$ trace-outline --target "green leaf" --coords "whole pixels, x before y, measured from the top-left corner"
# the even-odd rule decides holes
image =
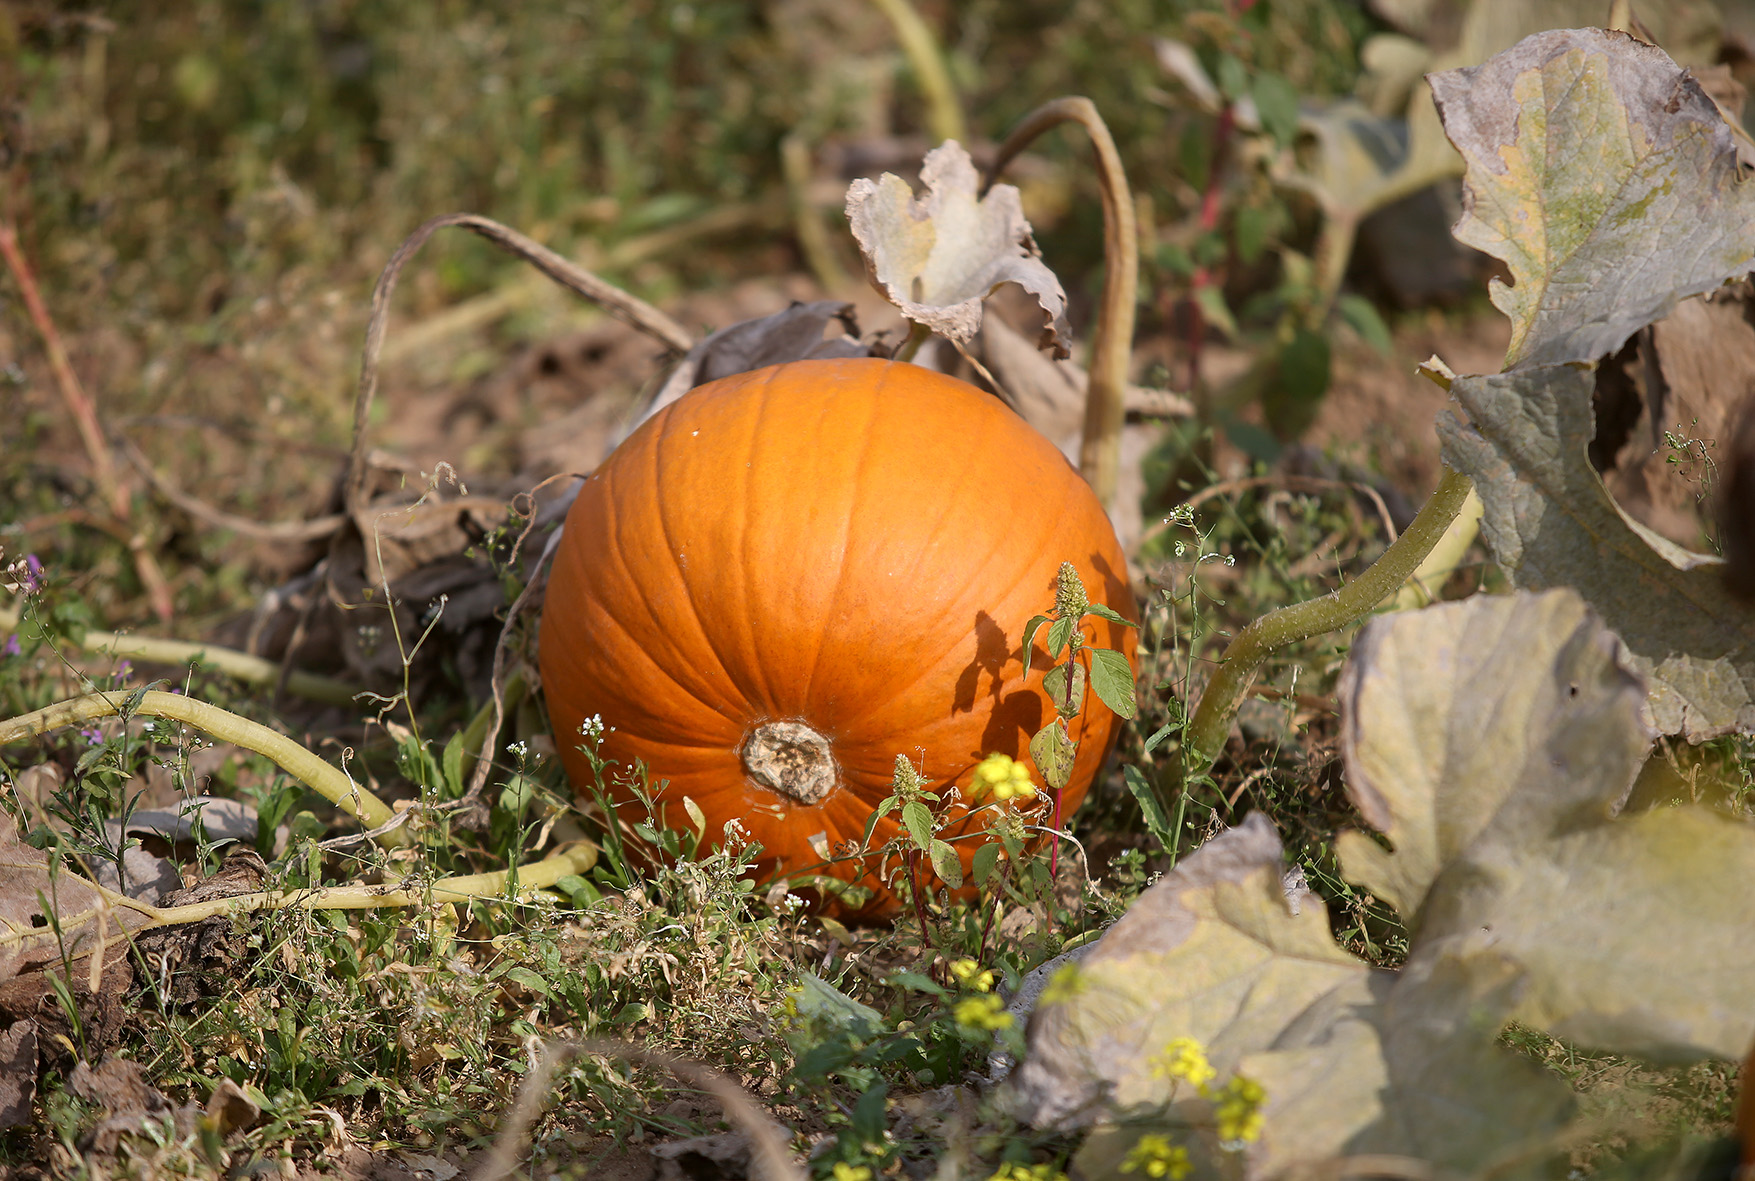
[[[514,774],[505,784],[499,798],[499,806],[515,817],[522,814],[534,797],[534,787],[530,780],[521,775]]]
[[[950,992],[929,977],[917,972],[903,970],[892,974],[888,982],[892,986],[943,998],[950,996]]]
[[[1064,617],[1054,621],[1050,629],[1047,642],[1050,656],[1057,660],[1067,645],[1078,620],[1069,617]]]
[[[1240,338],[1240,328],[1220,286],[1204,285],[1194,290],[1194,301],[1208,324],[1217,329],[1228,341],[1235,342]]]
[[[998,842],[989,842],[978,847],[973,854],[971,869],[973,880],[977,886],[985,887],[997,867],[1003,848]]]
[[[448,741],[442,753],[442,761],[443,795],[447,798],[460,798],[466,790],[463,780],[463,732],[458,730]]]
[[[1139,806],[1148,831],[1158,842],[1161,849],[1169,849],[1173,844],[1171,826],[1154,787],[1141,770],[1132,764],[1124,764],[1122,769],[1126,787]]]
[[[941,839],[932,839],[929,856],[935,872],[952,889],[962,888],[963,880],[962,866],[957,854],[950,844]]]
[[[1034,736],[1029,745],[1030,753],[1045,782],[1054,789],[1063,790],[1069,782],[1076,754],[1076,747],[1061,720],[1056,718]]]
[[[1222,94],[1230,101],[1234,102],[1244,97],[1249,92],[1249,82],[1247,70],[1242,61],[1231,53],[1221,53],[1217,61],[1216,80]]]
[[[1174,734],[1178,728],[1180,722],[1173,720],[1152,733],[1146,740],[1143,753],[1150,754],[1165,740]]]
[[[1336,308],[1342,319],[1371,347],[1382,356],[1389,356],[1394,345],[1390,332],[1374,304],[1362,297],[1354,294],[1343,294],[1337,298]]]
[[[704,837],[707,823],[705,815],[699,805],[690,797],[686,795],[682,799],[683,807],[693,825],[697,841]]]
[[[1458,239],[1505,261],[1514,282],[1491,284],[1491,299],[1513,322],[1506,369],[1593,361],[1618,349],[1636,330],[1666,315],[1680,298],[1714,289],[1755,262],[1755,188],[1740,180],[1735,136],[1710,97],[1661,50],[1616,32],[1585,28],[1539,33],[1476,67],[1435,73],[1429,78],[1445,132],[1467,161],[1463,216],[1454,231]]]
[[[881,1144],[885,1141],[888,1089],[887,1084],[879,1083],[865,1092],[855,1104],[850,1121],[852,1131],[864,1142]]]
[[[520,966],[515,966],[505,973],[505,978],[514,981],[543,996],[553,997],[554,993],[549,983],[535,972],[528,968]]]
[[[799,987],[794,994],[794,1003],[799,1017],[808,1023],[819,1024],[824,1029],[843,1030],[856,1038],[865,1039],[878,1035],[884,1028],[883,1016],[876,1010],[846,995],[815,974],[806,972],[801,976]]]
[[[1282,148],[1289,146],[1296,137],[1299,126],[1299,100],[1297,91],[1286,79],[1276,74],[1263,72],[1255,77],[1251,90],[1263,127]]]
[[[1262,405],[1270,426],[1281,439],[1298,437],[1313,421],[1330,384],[1331,372],[1331,350],[1325,335],[1305,329],[1299,329],[1281,351],[1275,363],[1275,378],[1262,393]]]
[[[1116,714],[1125,719],[1133,719],[1137,714],[1136,688],[1132,669],[1123,653],[1109,649],[1093,648],[1089,650],[1091,661],[1091,684],[1098,697]]]
[[[1137,628],[1138,625],[1127,619],[1106,605],[1098,602],[1091,602],[1087,607],[1087,614],[1094,615],[1121,626],[1129,628]]]
[[[1340,685],[1348,793],[1366,820],[1390,837],[1393,853],[1355,833],[1336,844],[1348,879],[1392,901],[1419,925],[1410,965],[1445,957],[1508,964],[1522,975],[1512,1016],[1593,1048],[1667,1058],[1742,1055],[1755,1037],[1755,1010],[1747,1003],[1755,962],[1747,900],[1724,883],[1755,881],[1755,826],[1698,806],[1614,816],[1648,753],[1641,686],[1620,664],[1616,640],[1573,591],[1543,593],[1483,597],[1374,620],[1355,643]]]
[[[1060,715],[1065,718],[1076,716],[1082,708],[1087,677],[1083,666],[1076,659],[1070,658],[1065,662],[1057,665],[1044,676],[1043,686]]]
[[[1051,622],[1049,617],[1045,615],[1035,615],[1025,625],[1020,653],[1022,664],[1026,675],[1032,663],[1032,646],[1036,633],[1041,626]]]
[[[922,801],[910,801],[902,806],[901,812],[903,822],[916,848],[923,852],[928,851],[932,840],[933,827],[931,813]]]

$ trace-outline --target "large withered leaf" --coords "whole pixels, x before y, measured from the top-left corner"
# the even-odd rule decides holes
[[[969,344],[982,323],[982,300],[1001,283],[1015,282],[1034,296],[1043,310],[1044,326],[1038,345],[1062,358],[1069,355],[1065,330],[1065,294],[1058,280],[1036,254],[1017,188],[999,183],[980,197],[979,179],[968,153],[955,141],[948,141],[927,154],[920,176],[927,192],[917,199],[905,180],[887,172],[877,181],[858,179],[849,187],[845,209],[873,285],[910,320],[963,345]]]
[[[1755,944],[1746,899],[1726,884],[1755,880],[1755,827],[1704,808],[1689,807],[1615,816],[1647,748],[1642,691],[1617,662],[1617,642],[1577,595],[1565,588],[1537,595],[1489,596],[1374,620],[1351,652],[1342,690],[1348,791],[1368,818],[1392,837],[1393,854],[1354,833],[1337,844],[1346,877],[1393,900],[1418,923],[1409,971],[1443,960],[1509,965],[1520,976],[1510,1016],[1596,1048],[1661,1057],[1741,1054],[1755,1036]]]
[[[1616,350],[1635,330],[1665,315],[1676,302],[1748,270],[1755,259],[1755,190],[1740,180],[1734,133],[1699,84],[1661,51],[1618,32],[1578,28],[1535,34],[1479,66],[1429,76],[1445,131],[1467,161],[1463,217],[1454,230],[1459,239],[1505,261],[1515,282],[1492,284],[1492,300],[1513,322],[1507,369],[1594,360]]]
[[[1755,729],[1755,610],[1729,595],[1714,559],[1688,552],[1626,517],[1608,496],[1586,453],[1593,431],[1591,374],[1566,365],[1455,380],[1450,391],[1469,416],[1466,424],[1444,415],[1437,422],[1445,463],[1473,477],[1485,508],[1481,529],[1494,556],[1519,587],[1534,590],[1565,586],[1576,588],[1626,645],[1630,666],[1646,680],[1648,720],[1664,733],[1680,733],[1693,743],[1729,732]]]
[[[1524,610],[1505,610],[1505,598],[1477,597],[1447,608],[1375,619],[1362,630],[1350,653],[1339,690],[1347,792],[1367,822],[1391,839],[1393,853],[1358,833],[1343,833],[1337,843],[1349,879],[1390,902],[1411,923],[1418,923],[1433,880],[1495,825],[1526,827],[1551,810],[1588,809],[1629,790],[1651,738],[1636,716],[1643,689],[1616,661],[1616,645],[1575,594],[1558,593],[1529,600]]]
[[[64,863],[52,865],[48,855],[20,841],[13,820],[0,810],[0,982],[53,965],[65,965],[83,970],[94,954],[113,952],[127,932],[144,925],[151,917],[121,895],[100,888],[74,872]]]
[[[1334,945],[1324,907],[1309,895],[1292,902],[1282,885],[1282,849],[1271,824],[1258,814],[1203,846],[1139,899],[1066,980],[1050,983],[1031,1022],[1027,1060],[1013,1077],[1023,1114],[1039,1124],[1141,1119],[1093,1136],[1077,1162],[1083,1176],[1116,1176],[1139,1132],[1160,1130],[1191,1146],[1203,1175],[1226,1175],[1214,1139],[1197,1131],[1210,1113],[1188,1088],[1155,1071],[1153,1058],[1175,1037],[1201,1041],[1221,1078],[1239,1071],[1265,1086],[1262,1136],[1246,1153],[1247,1177],[1270,1177],[1351,1154],[1395,1152],[1471,1173],[1501,1160],[1508,1147],[1551,1135],[1568,1111],[1564,1086],[1494,1045],[1510,977],[1486,963],[1441,963],[1401,976],[1371,968]]]

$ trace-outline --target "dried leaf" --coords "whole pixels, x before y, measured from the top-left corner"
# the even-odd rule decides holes
[[[1445,414],[1437,422],[1445,463],[1473,477],[1485,508],[1481,530],[1494,556],[1521,589],[1576,588],[1627,646],[1629,666],[1647,681],[1648,719],[1661,733],[1682,733],[1691,743],[1755,727],[1755,609],[1731,597],[1714,559],[1684,550],[1626,517],[1611,500],[1587,457],[1593,430],[1590,373],[1560,365],[1492,376],[1456,378],[1450,391],[1471,420],[1466,425]]]
[[[1521,610],[1505,610],[1514,600],[1480,596],[1446,608],[1372,621],[1354,642],[1339,691],[1347,792],[1367,822],[1391,839],[1392,853],[1358,833],[1343,834],[1339,844],[1349,880],[1388,900],[1410,923],[1419,919],[1434,880],[1492,825],[1529,828],[1553,809],[1588,809],[1606,795],[1611,803],[1627,793],[1652,739],[1646,727],[1625,717],[1643,697],[1640,685],[1615,662],[1617,644],[1574,594],[1559,592],[1538,597],[1520,596]],[[1556,766],[1574,773],[1557,778]]]
[[[1755,191],[1740,180],[1736,138],[1709,96],[1662,51],[1618,32],[1579,28],[1536,34],[1480,66],[1437,73],[1430,78],[1446,132],[1467,161],[1464,215],[1454,231],[1459,239],[1507,262],[1514,284],[1492,283],[1492,301],[1513,320],[1507,369],[1595,360],[1619,348],[1633,332],[1667,313],[1680,298],[1712,289],[1755,263]]]
[[[31,1123],[37,1076],[37,1033],[35,1023],[27,1019],[13,1022],[0,1035],[0,1130]]]
[[[50,966],[68,964],[82,971],[94,951],[114,951],[125,933],[143,925],[148,917],[127,905],[127,900],[80,877],[63,864],[51,869],[49,856],[19,841],[12,818],[0,811],[0,982]]]
[[[982,300],[1001,283],[1015,282],[1037,298],[1045,318],[1038,347],[1068,357],[1064,291],[1052,272],[1039,259],[1016,187],[1000,184],[979,197],[979,179],[969,155],[954,139],[927,153],[921,175],[927,193],[917,199],[905,180],[887,172],[878,181],[856,180],[848,189],[846,211],[873,285],[910,320],[962,345],[969,345],[982,323]]]
[[[202,795],[183,800],[175,811],[143,809],[129,813],[126,830],[130,834],[152,833],[172,842],[192,840],[195,820],[199,817],[205,837],[211,842],[234,840],[253,841],[257,835],[258,823],[256,810],[236,800]]]
[[[1641,686],[1617,664],[1617,641],[1574,592],[1559,590],[1539,595],[1492,596],[1381,618],[1368,625],[1351,651],[1341,690],[1348,792],[1368,820],[1392,838],[1394,853],[1355,833],[1338,843],[1347,878],[1388,898],[1419,925],[1410,963],[1500,961],[1521,975],[1511,1016],[1594,1048],[1663,1058],[1740,1055],[1755,1037],[1755,949],[1746,900],[1724,883],[1755,880],[1755,826],[1698,806],[1614,817],[1648,750]]]
[[[1263,1133],[1247,1154],[1245,1177],[1267,1177],[1359,1152],[1394,1153],[1474,1174],[1508,1156],[1508,1146],[1552,1134],[1570,1109],[1564,1086],[1493,1042],[1514,982],[1502,966],[1442,960],[1401,976],[1371,968],[1335,946],[1322,903],[1305,895],[1294,910],[1285,888],[1281,845],[1269,821],[1255,813],[1243,825],[1210,841],[1144,895],[1072,972],[1042,996],[1030,1028],[1030,1054],[1013,1076],[1024,1115],[1037,1124],[1075,1124],[1161,1109],[1160,1118],[1092,1136],[1076,1162],[1082,1176],[1118,1176],[1125,1154],[1142,1131],[1161,1130],[1209,1155],[1208,1168],[1222,1160],[1215,1144],[1198,1134],[1205,1103],[1154,1067],[1153,1058],[1174,1038],[1191,1037],[1202,1044],[1221,1079],[1240,1072],[1264,1086]]]
[[[870,350],[858,340],[852,304],[835,301],[817,301],[806,303],[796,302],[778,313],[734,324],[711,334],[694,346],[671,373],[660,391],[639,417],[628,425],[627,433],[691,389],[708,382],[766,366],[799,360],[868,356]],[[844,330],[842,335],[825,338],[825,328],[837,320]]]

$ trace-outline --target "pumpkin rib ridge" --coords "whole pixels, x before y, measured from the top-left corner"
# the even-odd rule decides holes
[[[757,478],[754,462],[754,439],[760,432],[761,416],[758,412],[754,426],[748,425],[749,415],[738,415],[738,447],[747,459],[736,495],[726,502],[737,507],[736,533],[737,561],[726,563],[737,574],[736,581],[730,583],[738,606],[745,609],[729,612],[734,621],[741,621],[741,634],[732,640],[749,653],[759,652],[753,624],[747,619],[751,588],[745,572],[749,569],[748,543],[750,535],[749,512]],[[726,674],[744,695],[751,715],[766,717],[772,714],[773,692],[767,679],[765,662],[760,660],[747,661],[750,679],[747,685],[736,680],[717,645],[714,653],[726,670]],[[777,374],[771,370],[754,389],[759,404],[765,406],[768,388]],[[746,375],[735,375],[730,381],[744,379],[730,396],[744,395],[749,386]],[[699,609],[690,595],[691,609],[699,616]],[[727,396],[715,392],[714,397]]]
[[[895,698],[916,687],[964,642],[960,636],[929,665],[920,669],[906,681],[889,683],[883,687],[883,692],[857,713],[847,715],[845,731],[864,733],[869,719]],[[923,536],[934,536],[944,532],[944,523],[952,518],[961,493],[977,477],[976,468],[971,464],[960,468],[956,484],[934,500],[939,511],[929,527],[923,527]],[[876,433],[868,429],[864,434],[861,459],[854,469],[856,481],[865,482]],[[885,369],[870,400],[873,406],[881,407],[886,385],[896,373],[896,362],[891,362]],[[980,572],[995,551],[1005,549],[1009,538],[1000,531],[993,539],[993,548],[980,563],[967,563],[964,569]],[[979,573],[967,576],[957,590],[959,602],[978,588]],[[904,586],[910,584],[921,565],[923,555],[917,554],[913,565],[902,579]],[[964,392],[953,385],[944,392],[949,396],[962,396]],[[992,397],[970,387],[969,392],[980,398]],[[844,562],[841,580],[845,579],[846,567]],[[851,538],[846,550],[852,551]],[[832,601],[839,607],[839,598]],[[813,686],[816,671],[813,667]]]
[[[829,610],[825,617],[832,620],[845,617],[846,611],[842,601],[846,590],[850,557],[854,552],[854,530],[858,513],[849,512],[842,530],[841,559],[834,589],[828,600]],[[871,427],[876,418],[876,407],[890,376],[890,370],[886,368],[873,397],[867,401],[866,429],[860,432],[862,453],[853,467],[855,487],[863,487],[861,477],[870,457],[875,434]],[[806,682],[805,699],[810,702],[817,701],[818,681],[827,644],[827,628],[815,628],[816,649],[811,662],[811,672]],[[839,730],[844,734],[856,728],[867,711],[862,710],[855,714],[842,715]]]
[[[677,676],[651,652],[648,644],[641,641],[635,629],[616,615],[609,600],[631,599],[643,610],[649,633],[663,634],[665,629],[652,611],[651,606],[644,595],[597,595],[598,616],[609,623],[644,661],[677,689],[683,698],[697,704],[703,711],[717,717],[726,717],[726,710],[702,696],[701,690],[711,683],[703,677],[699,686],[691,686]],[[609,535],[601,549],[601,555],[616,562],[618,581],[628,586],[638,586],[638,579],[628,570],[620,536],[622,522],[614,512],[604,514],[604,525]],[[605,503],[613,504],[614,470],[603,476]],[[711,642],[703,635],[706,646],[712,651]]]
[[[683,698],[695,703],[708,713],[716,717],[724,717],[722,712],[700,698],[699,694],[681,681],[641,645],[627,625],[604,610],[600,617],[644,659],[647,668],[657,673],[666,681],[675,687]],[[565,667],[568,672],[577,672],[582,662],[569,660]],[[656,717],[658,711],[652,711]]]
[[[682,598],[686,603],[704,648],[711,653],[724,683],[737,695],[743,698],[742,703],[728,699],[725,707],[716,710],[730,722],[734,713],[746,714],[755,712],[748,687],[739,682],[709,628],[695,599],[694,588],[678,558],[665,499],[659,498],[655,511],[667,558],[675,571]],[[669,419],[675,415],[668,414],[650,449],[652,488],[665,488],[661,475],[665,460],[664,452],[671,437]],[[661,632],[663,627],[655,617],[654,622]]]

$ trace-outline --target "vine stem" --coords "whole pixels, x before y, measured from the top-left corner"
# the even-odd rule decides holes
[[[1178,757],[1174,786],[1181,787],[1209,770],[1222,749],[1236,710],[1260,666],[1276,648],[1356,623],[1406,582],[1443,536],[1459,514],[1473,489],[1469,477],[1446,468],[1437,488],[1401,536],[1356,579],[1328,595],[1275,610],[1254,620],[1232,641],[1202,696]]]
[[[127,692],[102,692],[60,702],[0,723],[0,745],[26,740],[61,728],[111,716],[149,715],[181,721],[217,738],[264,755],[370,829],[379,829],[397,818],[395,811],[350,777],[297,742],[265,726],[202,701],[159,690]],[[379,834],[378,841],[385,846],[405,846],[411,842],[404,826],[397,826]]]
[[[198,661],[244,683],[273,685],[283,672],[278,663],[243,652],[210,644],[88,629],[75,647],[88,651],[108,652],[116,657],[167,665],[188,665]],[[328,704],[351,705],[360,688],[329,677],[293,669],[287,675],[285,690],[306,698]],[[0,632],[16,632],[20,623],[19,612],[0,607]]]
[[[117,480],[111,454],[98,418],[94,401],[85,392],[70,361],[10,221],[0,220],[0,252],[19,287],[19,293],[41,341],[61,396],[75,422],[92,467],[93,482],[115,521],[122,527],[132,559],[156,615],[167,622],[173,614],[173,593],[142,532],[132,526],[130,497]]]
[[[1123,166],[1111,134],[1091,100],[1080,95],[1053,100],[1031,112],[1007,137],[990,172],[990,184],[1018,154],[1045,131],[1063,122],[1077,122],[1086,129],[1097,157],[1105,231],[1105,273],[1099,322],[1094,334],[1079,469],[1106,509],[1111,508],[1118,489],[1121,433],[1125,418],[1125,393],[1134,331],[1138,281],[1138,238],[1133,201]]]
[[[503,896],[514,877],[521,896],[553,885],[566,875],[587,873],[596,864],[598,846],[585,840],[539,861],[506,870],[441,878],[427,883],[356,885],[235,895],[180,906],[155,907],[87,880],[80,883],[104,899],[101,906],[57,916],[58,923],[67,930],[104,918],[106,911],[128,910],[142,917],[126,924],[129,935],[164,927],[187,924],[230,913],[293,909],[314,910],[356,910],[421,906]],[[0,931],[0,948],[42,935],[42,931],[23,928]]]

